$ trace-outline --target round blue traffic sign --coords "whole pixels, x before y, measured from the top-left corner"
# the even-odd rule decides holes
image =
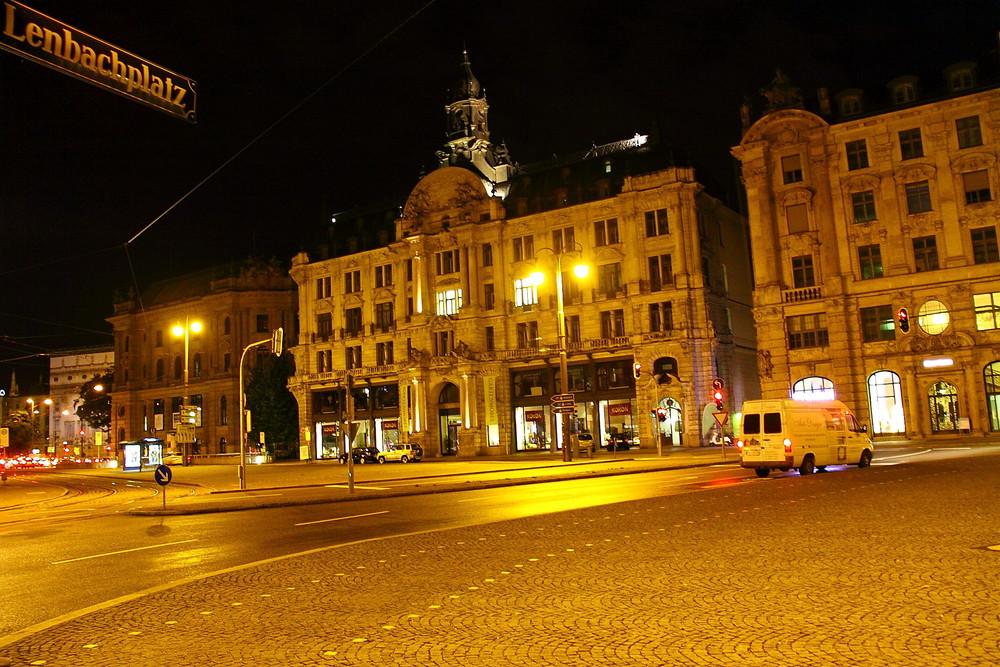
[[[156,483],[162,486],[165,486],[171,482],[172,476],[172,471],[170,467],[166,465],[158,465],[154,472],[154,479]]]

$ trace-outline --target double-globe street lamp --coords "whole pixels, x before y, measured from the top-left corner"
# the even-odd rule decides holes
[[[565,309],[565,301],[563,289],[562,260],[564,254],[582,252],[583,248],[580,243],[565,244],[559,251],[548,247],[539,248],[538,252],[545,250],[552,252],[556,260],[555,279],[555,288],[557,303],[557,325],[558,347],[560,367],[560,392],[564,394],[569,393],[567,354],[567,339]],[[561,428],[563,461],[571,461],[573,457],[569,427],[569,412],[564,409],[561,413]],[[591,267],[581,262],[573,265],[573,273],[579,279],[587,278]],[[539,270],[530,274],[531,284],[537,287],[544,282],[545,274]]]
[[[181,419],[183,425],[186,414],[185,409],[189,403],[188,387],[189,379],[189,364],[190,332],[199,333],[203,325],[197,320],[191,321],[189,315],[185,314],[185,321],[183,325],[179,323],[172,328],[172,333],[177,337],[183,337],[184,344],[183,365],[183,381],[184,389],[181,410]],[[189,449],[194,433],[194,423],[189,432],[185,427],[183,439],[183,465],[188,465],[190,453]]]
[[[51,415],[51,407],[54,401],[50,398],[45,398],[39,403],[49,407],[49,415],[43,422],[39,416],[39,426],[44,425],[44,427],[35,427],[41,434],[43,442],[43,448],[48,454],[48,441],[51,430],[48,423],[48,419]],[[34,398],[28,397],[25,402],[29,405],[29,413],[31,416],[32,424],[35,425],[35,415],[41,415],[41,409]]]

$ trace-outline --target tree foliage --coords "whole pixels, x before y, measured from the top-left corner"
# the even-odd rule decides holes
[[[40,433],[36,429],[34,420],[27,410],[12,410],[1,425],[9,429],[9,445],[8,454],[16,455],[29,452],[36,437],[40,437]]]
[[[246,406],[251,412],[251,420],[252,430],[248,436],[259,441],[259,433],[264,431],[266,444],[292,446],[298,443],[298,426],[297,403],[287,387],[287,379],[294,374],[294,357],[287,351],[279,357],[269,354],[261,358],[260,362],[251,371],[246,389]]]
[[[111,394],[114,378],[113,369],[110,368],[101,375],[96,376],[81,386],[79,392],[81,402],[76,412],[80,419],[95,429],[107,430],[111,423]]]

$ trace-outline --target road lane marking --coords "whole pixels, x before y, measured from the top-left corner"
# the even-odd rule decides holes
[[[139,551],[176,545],[196,541],[197,538],[179,541],[129,549],[86,556],[71,559],[67,559],[53,562],[50,564],[61,564],[97,558]]]
[[[461,499],[454,501],[457,503],[472,502],[474,501],[485,500],[499,497],[503,497],[499,495],[492,495],[490,496],[485,496],[477,497],[473,498]]]
[[[255,498],[281,496],[285,494],[279,493],[275,493],[273,494],[255,494],[244,496],[223,498],[225,497],[211,497],[211,501],[234,501],[245,500]],[[185,496],[202,500],[205,496]],[[186,497],[178,497],[174,500],[180,500]]]
[[[876,454],[875,460],[883,460],[899,458],[906,458],[916,456],[933,452],[935,450],[927,449],[917,452],[908,453],[889,456],[881,455]]]
[[[294,524],[296,527],[328,522],[359,518],[383,514],[390,512],[387,510],[385,511],[381,511],[363,514],[340,517],[306,522],[298,523]]]
[[[353,487],[356,489],[369,490],[391,490],[393,487],[382,487],[362,486],[357,484]],[[326,488],[351,488],[346,484],[333,484],[331,485],[326,485]]]

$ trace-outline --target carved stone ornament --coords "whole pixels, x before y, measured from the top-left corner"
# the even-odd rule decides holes
[[[936,169],[933,165],[926,163],[912,163],[902,167],[896,172],[896,178],[899,183],[904,184],[924,180],[932,180],[936,173]]]
[[[867,174],[857,175],[847,178],[842,181],[842,189],[848,193],[854,193],[875,190],[879,187],[880,179],[876,176]]]
[[[810,203],[814,194],[813,190],[809,188],[798,187],[784,192],[780,196],[780,202],[785,206],[803,203]]]
[[[749,190],[765,186],[766,184],[768,171],[762,167],[755,167],[753,168],[743,168],[742,175],[744,186]]]
[[[951,161],[952,170],[956,172],[964,172],[981,170],[986,169],[995,164],[996,160],[995,156],[987,153],[979,152],[961,154]]]
[[[771,379],[773,374],[774,368],[771,358],[771,354],[770,351],[761,349],[757,352],[758,369],[761,376],[766,379]]]
[[[962,337],[956,334],[944,334],[946,335],[928,336],[915,337],[911,345],[912,352],[938,352],[949,349],[959,349],[968,345],[972,341],[964,341]]]

